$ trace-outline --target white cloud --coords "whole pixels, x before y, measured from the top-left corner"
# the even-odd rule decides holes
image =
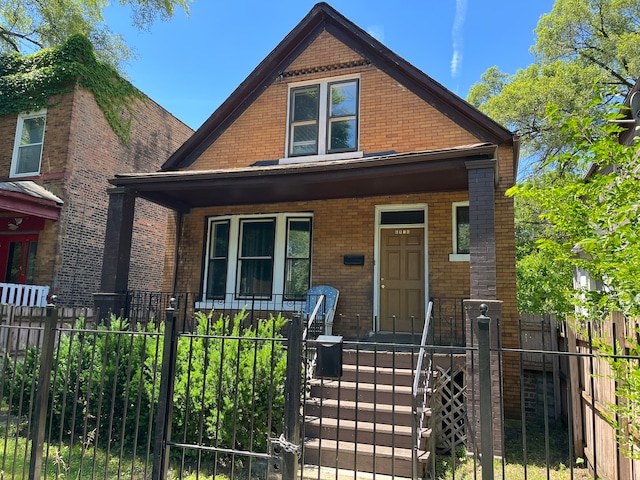
[[[463,46],[464,40],[463,33],[463,29],[467,11],[467,0],[456,0],[456,6],[454,22],[452,31],[453,49],[453,54],[451,62],[451,74],[453,78],[457,77],[462,67],[463,53]]]
[[[384,43],[384,27],[380,25],[372,25],[368,27],[367,28],[366,32],[381,42]]]

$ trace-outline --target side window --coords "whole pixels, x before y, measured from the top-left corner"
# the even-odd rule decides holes
[[[14,177],[32,175],[36,175],[40,173],[44,136],[46,121],[46,112],[43,111],[31,114],[19,114],[10,175]]]
[[[210,223],[210,243],[207,274],[207,299],[224,299],[226,291],[226,281],[228,266],[229,238],[229,220],[224,221]]]
[[[450,256],[450,261],[469,261],[470,247],[469,207],[468,202],[457,202],[452,204],[452,240],[453,238],[452,253]]]
[[[354,81],[333,84],[329,85],[330,99],[328,125],[328,152],[354,151],[357,147],[357,139],[358,83]]]
[[[285,280],[284,295],[286,300],[304,299],[307,291],[310,286],[311,244],[311,219],[307,218],[294,219],[290,218],[287,222],[287,243],[285,263],[285,272],[284,276]]]

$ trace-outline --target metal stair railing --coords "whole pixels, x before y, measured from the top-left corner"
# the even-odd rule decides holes
[[[422,368],[427,354],[427,347],[430,336],[431,324],[433,306],[433,302],[430,300],[425,318],[417,364],[414,378],[412,391],[413,437],[413,479],[419,478],[418,471],[419,458],[421,447],[422,431],[424,427],[425,417],[427,412],[428,392],[432,375],[432,356],[428,357],[426,368]],[[429,440],[431,457],[429,462],[433,463],[434,447],[433,428]]]

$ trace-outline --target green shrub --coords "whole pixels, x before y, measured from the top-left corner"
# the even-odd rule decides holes
[[[197,329],[192,335],[179,335],[176,365],[172,433],[173,440],[232,449],[266,451],[268,438],[281,434],[284,409],[283,387],[286,365],[286,357],[281,331],[286,322],[281,316],[256,322],[255,326],[242,328],[246,313],[241,312],[232,319],[223,316],[214,321],[212,315],[197,314]],[[83,318],[79,319],[73,329],[61,335],[54,354],[49,401],[48,423],[51,427],[51,439],[131,452],[135,445],[146,445],[154,433],[159,392],[164,326],[150,327],[144,332],[130,331],[127,321],[112,317],[108,325],[86,330]],[[21,361],[6,357],[0,369],[3,400],[13,415],[26,416],[33,397],[39,369],[40,351],[32,346]],[[174,447],[174,456],[183,453]]]
[[[281,434],[284,411],[284,396],[283,389],[286,366],[286,356],[281,332],[286,320],[280,316],[266,320],[259,320],[255,326],[241,328],[246,315],[242,311],[233,319],[221,317],[216,320],[211,315],[197,314],[198,325],[196,336],[179,338],[173,414],[174,437],[179,436],[190,442],[230,449],[250,450],[266,452],[268,437]]]

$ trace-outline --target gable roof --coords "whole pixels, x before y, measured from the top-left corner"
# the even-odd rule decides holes
[[[514,145],[518,140],[512,133],[396,54],[327,4],[318,2],[307,15],[254,70],[227,99],[179,149],[162,165],[161,171],[174,171],[191,165],[258,97],[313,41],[321,32],[325,30],[367,59],[372,64],[396,80],[432,106],[483,141],[501,145]],[[517,152],[513,160],[517,162]]]

